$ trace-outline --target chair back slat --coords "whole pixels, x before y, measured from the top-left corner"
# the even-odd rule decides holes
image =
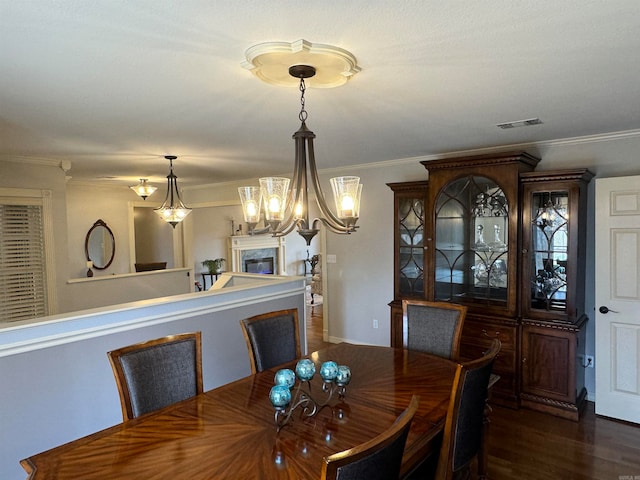
[[[298,318],[298,309],[287,309],[258,315],[245,319],[240,322],[248,349],[252,373],[256,373],[296,359],[301,356]]]
[[[194,396],[203,391],[201,357],[201,332],[195,332],[165,337],[132,345],[130,345],[107,353],[115,376],[120,396],[123,415],[125,421],[145,414]]]
[[[393,480],[399,477],[404,449],[411,424],[419,405],[419,397],[414,395],[408,407],[396,420],[390,428],[371,440],[353,448],[324,458],[321,476],[321,480]]]
[[[403,344],[404,348],[423,352],[454,360],[459,359],[459,353],[463,326],[467,310],[466,306],[443,302],[433,302],[421,300],[406,300],[402,301],[403,311]]]
[[[443,441],[437,467],[436,480],[451,480],[455,473],[467,469],[480,450],[482,445],[484,432],[485,408],[488,395],[488,388],[494,361],[500,350],[501,343],[498,339],[494,339],[488,351],[478,359],[458,365],[454,381],[444,429]]]

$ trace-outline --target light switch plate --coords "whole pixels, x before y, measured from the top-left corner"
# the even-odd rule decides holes
[[[326,258],[326,262],[330,264],[334,264],[337,263],[337,258],[335,254],[327,254]]]

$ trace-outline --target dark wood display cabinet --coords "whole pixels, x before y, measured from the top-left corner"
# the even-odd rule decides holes
[[[503,344],[494,369],[501,378],[492,391],[492,401],[517,408],[522,401],[526,406],[564,415],[566,409],[578,411],[579,394],[572,393],[577,378],[582,378],[575,369],[585,318],[582,311],[584,268],[578,266],[579,239],[584,237],[577,229],[584,229],[584,187],[590,176],[586,170],[538,173],[534,171],[539,159],[523,152],[462,157],[421,162],[429,172],[428,181],[388,184],[394,193],[395,218],[394,247],[394,298],[391,302],[391,346],[402,346],[402,299],[409,298],[454,302],[469,307],[463,332],[461,355],[463,359],[478,358],[494,338],[499,338]],[[572,239],[561,254],[560,240],[552,244],[559,249],[552,251],[542,240],[545,230],[536,224],[535,218],[549,202],[567,204],[572,214],[567,214],[566,239]],[[551,259],[550,267],[565,279],[562,289],[547,289],[545,296],[539,293],[539,270],[545,271],[545,260]],[[543,329],[543,334],[554,339],[544,344],[539,331],[534,329]],[[561,355],[572,360],[570,365],[557,363]],[[573,336],[569,343],[561,343],[568,336]],[[547,285],[557,281],[548,278]]]
[[[534,172],[521,175],[522,199],[522,255],[521,262],[522,320],[522,385],[520,397],[523,406],[551,413],[577,421],[585,404],[587,392],[584,385],[583,361],[585,349],[585,327],[587,319],[584,309],[584,297],[587,185],[593,175],[585,168],[553,172]]]

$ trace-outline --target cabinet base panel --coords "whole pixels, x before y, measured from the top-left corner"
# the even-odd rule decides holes
[[[512,394],[495,390],[490,393],[489,403],[517,410],[520,408],[520,403],[518,397]]]
[[[584,387],[577,398],[576,404],[554,400],[549,398],[523,393],[520,395],[522,407],[546,413],[577,422],[580,418],[586,404],[586,398],[587,392]]]

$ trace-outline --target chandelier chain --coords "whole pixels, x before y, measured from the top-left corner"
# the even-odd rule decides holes
[[[299,120],[303,123],[305,122],[308,116],[308,113],[305,108],[305,96],[306,87],[304,79],[301,76],[300,81],[299,89],[301,93],[301,99],[300,101],[301,105],[301,109],[299,115]]]

